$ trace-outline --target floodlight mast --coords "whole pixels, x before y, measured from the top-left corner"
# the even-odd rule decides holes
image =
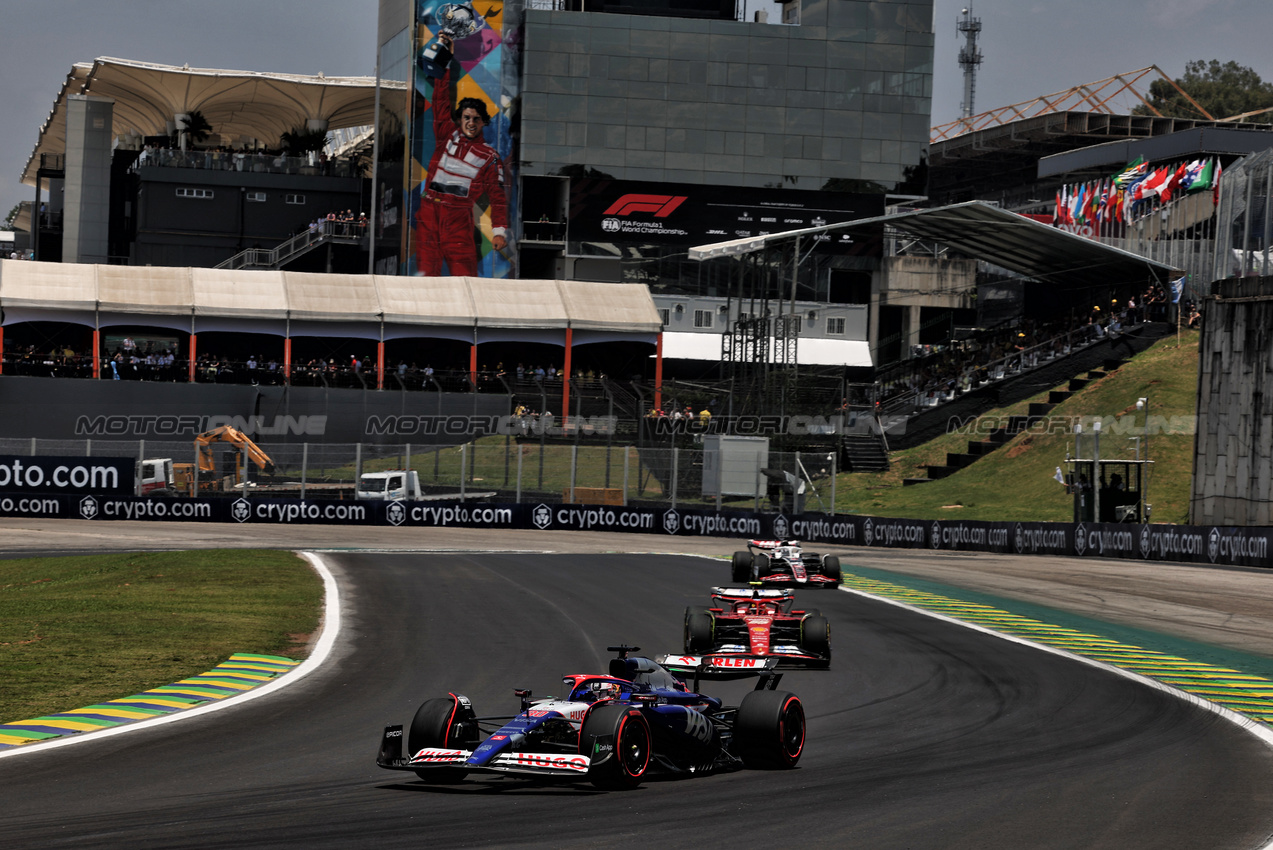
[[[964,75],[964,99],[961,105],[961,117],[965,119],[971,118],[975,113],[974,107],[977,69],[983,59],[983,55],[977,46],[977,38],[983,28],[980,19],[972,17],[971,2],[968,7],[962,10],[963,17],[957,20],[957,32],[965,36],[965,46],[959,51],[958,60]]]

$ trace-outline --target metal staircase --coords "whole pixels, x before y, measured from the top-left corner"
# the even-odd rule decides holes
[[[247,249],[219,264],[214,268],[235,270],[244,269],[260,269],[273,270],[282,268],[299,257],[321,246],[342,245],[359,245],[364,236],[365,227],[356,222],[345,222],[324,220],[318,226],[310,228],[272,249]]]

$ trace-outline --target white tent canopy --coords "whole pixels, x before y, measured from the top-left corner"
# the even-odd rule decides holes
[[[191,68],[103,57],[88,63],[74,64],[40,132],[39,139],[22,175],[22,183],[34,186],[41,155],[60,155],[66,152],[66,103],[70,95],[92,95],[114,99],[112,134],[116,136],[164,136],[175,116],[200,111],[222,144],[233,145],[241,138],[255,139],[267,145],[278,145],[282,133],[307,126],[308,121],[323,122],[329,131],[374,125],[375,77],[334,77]],[[402,82],[382,81],[383,87],[402,88]]]
[[[143,267],[0,260],[0,307],[7,325],[35,319],[75,321],[85,313],[174,317],[219,317],[242,320],[247,331],[253,319],[291,320],[309,323],[459,327],[566,331],[567,327],[645,337],[652,344],[662,325],[646,286],[546,280],[502,280],[462,277],[438,278],[165,267]]]

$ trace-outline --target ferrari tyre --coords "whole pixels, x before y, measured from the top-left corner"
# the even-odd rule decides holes
[[[751,691],[744,697],[737,711],[734,727],[734,746],[736,753],[748,768],[783,769],[795,767],[800,757],[805,743],[805,717],[800,699],[789,691]]]
[[[822,558],[821,569],[822,575],[833,580],[838,584],[842,579],[842,574],[840,562],[838,557],[834,555],[827,555]],[[835,585],[826,585],[834,589]]]
[[[623,790],[638,787],[651,762],[652,738],[649,724],[639,710],[623,704],[611,704],[593,709],[585,719],[580,732],[580,753],[591,757],[593,764],[589,771],[589,778],[596,787],[612,790]]]
[[[714,644],[714,617],[705,609],[699,609],[689,608],[687,612],[685,624],[684,646],[686,654],[691,655],[710,651]]]
[[[731,582],[744,584],[750,581],[752,561],[752,554],[748,551],[735,551],[732,557],[731,564]]]
[[[800,626],[800,647],[804,652],[829,660],[830,654],[829,623],[826,618],[818,614],[813,614],[802,619]]]
[[[422,749],[429,747],[448,749],[456,749],[461,747],[457,720],[460,708],[457,702],[451,697],[428,699],[418,709],[409,728],[408,737],[408,757],[413,756]],[[466,773],[463,769],[439,767],[415,771],[418,777],[425,782],[440,784],[451,784],[461,781]]]

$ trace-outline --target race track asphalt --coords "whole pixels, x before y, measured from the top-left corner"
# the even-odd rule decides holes
[[[373,763],[383,725],[409,722],[418,702],[454,689],[471,697],[480,715],[515,712],[514,687],[559,695],[560,674],[604,669],[607,643],[639,644],[649,654],[678,650],[684,605],[704,603],[708,586],[725,578],[722,561],[677,556],[473,554],[326,554],[343,590],[343,636],[325,667],[278,694],[189,721],[0,761],[0,835],[6,847],[419,847],[550,846],[954,848],[1246,848],[1262,846],[1273,830],[1273,751],[1228,721],[1153,689],[1087,665],[844,592],[800,592],[799,603],[820,608],[833,624],[833,669],[786,674],[781,687],[800,694],[809,717],[809,744],[797,770],[650,781],[634,792],[604,794],[586,785],[542,785],[511,778],[477,778],[456,786],[425,786],[411,774],[381,770]],[[736,700],[747,685],[730,683],[708,691]]]

